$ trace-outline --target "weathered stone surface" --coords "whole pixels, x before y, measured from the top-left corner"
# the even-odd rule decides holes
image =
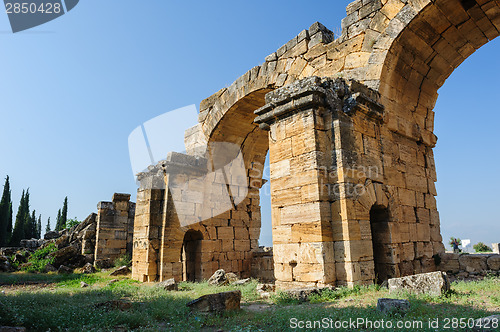
[[[377,300],[377,310],[381,311],[383,313],[391,315],[396,314],[404,315],[410,308],[410,302],[407,300],[381,298]]]
[[[229,272],[231,273],[226,273],[225,276],[228,282],[232,284],[233,283],[234,283],[239,280],[238,276],[236,274]]]
[[[319,295],[325,290],[330,290],[333,288],[329,287],[307,287],[305,288],[295,288],[284,290],[283,292],[287,294],[292,297],[293,297],[302,302],[308,301],[309,296],[313,295],[314,294]]]
[[[108,258],[104,259],[95,260],[94,264],[96,268],[101,269],[105,269],[110,268],[113,266],[112,261]]]
[[[96,270],[92,264],[90,263],[86,263],[80,270],[81,273],[87,274],[91,274],[96,272]]]
[[[244,278],[246,279],[237,280],[233,282],[232,281],[232,285],[243,285],[248,283],[252,280],[249,278]]]
[[[483,255],[479,254],[462,254],[464,255],[460,255],[459,259],[460,269],[470,273],[473,272],[479,272],[487,270],[487,257]]]
[[[240,309],[241,293],[238,289],[237,291],[232,291],[220,293],[205,295],[188,303],[187,306],[194,310],[202,312],[220,312]]]
[[[5,256],[0,256],[0,272],[9,272],[11,269],[11,265],[7,257]]]
[[[50,232],[45,233],[44,238],[46,240],[56,239],[60,236],[59,232],[53,231],[48,231]]]
[[[127,266],[121,266],[114,271],[110,273],[110,276],[115,276],[126,275],[132,272],[131,271]]]
[[[178,290],[178,286],[174,278],[172,278],[161,282],[157,284],[157,287],[170,291]]]
[[[212,275],[208,281],[209,284],[214,285],[221,286],[225,285],[229,283],[229,281],[226,277],[226,274],[224,270],[223,269],[219,269]]]
[[[69,267],[62,265],[60,265],[57,271],[58,274],[72,274],[74,270]]]
[[[437,268],[440,270],[449,273],[455,273],[459,272],[460,268],[459,259],[459,254],[453,253],[444,253],[440,254],[441,261]]]
[[[494,252],[498,254],[500,254],[500,243],[492,243],[492,248],[493,252]]]
[[[388,279],[389,292],[406,291],[417,294],[428,294],[437,296],[449,291],[450,285],[448,278],[445,272],[432,272],[397,278]]]
[[[67,246],[54,252],[50,254],[54,259],[53,263],[52,265],[57,268],[62,265],[77,265],[84,262],[84,258],[75,247],[71,246]]]
[[[89,285],[83,281],[80,282],[80,287],[83,288],[89,287]]]
[[[492,255],[487,259],[487,263],[488,269],[495,271],[500,271],[500,255]]]

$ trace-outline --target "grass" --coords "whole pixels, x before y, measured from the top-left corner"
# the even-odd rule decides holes
[[[0,274],[0,297],[0,325],[24,326],[33,331],[126,331],[130,330],[145,331],[210,331],[220,329],[224,331],[287,331],[294,322],[298,324],[302,321],[339,322],[362,318],[366,321],[360,328],[364,331],[382,331],[368,326],[369,322],[384,320],[394,322],[402,320],[408,323],[419,320],[424,326],[413,331],[451,331],[443,328],[445,318],[478,318],[500,313],[500,278],[491,278],[476,282],[457,282],[452,284],[452,291],[445,295],[437,297],[422,295],[416,296],[409,294],[389,294],[387,289],[374,286],[349,289],[345,288],[324,292],[320,295],[311,296],[309,303],[298,304],[280,292],[264,303],[265,309],[256,309],[255,303],[262,303],[255,290],[257,281],[253,281],[245,285],[216,287],[203,283],[198,284],[185,282],[179,283],[179,291],[169,292],[149,284],[144,284],[122,277],[113,283],[108,271],[89,275],[78,274],[68,275],[15,273],[11,274]],[[205,315],[190,311],[185,304],[201,295],[237,289],[242,291],[242,310],[218,315]],[[376,310],[376,302],[379,297],[404,298],[411,300],[411,309],[404,317],[383,315]],[[131,308],[123,311],[107,307],[96,307],[96,304],[118,299],[132,304]],[[440,319],[441,328],[428,328],[428,320]],[[85,288],[79,288],[82,280],[91,286]]]

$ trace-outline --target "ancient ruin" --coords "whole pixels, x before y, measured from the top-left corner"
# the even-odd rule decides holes
[[[476,50],[500,34],[500,0],[356,0],[347,7],[347,16],[342,22],[342,34],[335,38],[332,32],[318,23],[303,31],[234,82],[203,101],[200,106],[199,124],[187,130],[185,138],[187,154],[172,153],[162,162],[139,175],[141,186],[138,191],[133,244],[133,277],[139,281],[208,279],[219,268],[247,277],[258,263],[252,261],[257,250],[261,223],[259,193],[266,154],[270,156],[271,178],[274,276],[278,287],[369,284],[396,277],[437,270],[434,255],[444,252],[436,203],[436,173],[433,152],[437,139],[433,132],[434,108],[438,90],[453,71]]]

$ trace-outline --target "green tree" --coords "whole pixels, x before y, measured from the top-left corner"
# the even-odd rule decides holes
[[[68,219],[66,224],[66,228],[70,228],[76,225],[80,224],[80,221],[77,220],[77,217],[73,218]]]
[[[50,216],[47,221],[47,224],[45,229],[45,233],[47,233],[51,231],[50,220]]]
[[[37,225],[36,212],[37,211],[33,210],[30,217],[29,215],[25,220],[25,237],[28,239],[36,238],[37,234]]]
[[[61,224],[64,230],[65,227],[66,229],[67,224],[68,206],[68,197],[66,196],[64,200],[63,207],[61,213]]]
[[[55,231],[59,231],[63,229],[63,226],[61,224],[61,209],[59,209],[58,212],[56,220],[56,224]]]
[[[479,242],[473,246],[474,250],[478,253],[483,252],[492,252],[492,249],[488,246],[482,242]]]
[[[26,193],[23,189],[22,196],[20,202],[12,235],[10,243],[13,246],[17,246],[20,244],[20,240],[26,238],[26,222],[29,217],[29,193],[27,189]]]
[[[11,236],[12,230],[12,206],[10,185],[9,176],[7,176],[5,181],[3,193],[2,197],[0,201],[0,247],[8,245]]]
[[[37,223],[37,232],[36,237],[37,239],[41,239],[42,238],[41,234],[42,230],[42,217],[40,213]]]

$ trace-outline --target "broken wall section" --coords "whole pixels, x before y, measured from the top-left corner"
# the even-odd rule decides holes
[[[111,202],[98,202],[98,208],[96,232],[95,251],[94,257],[96,265],[104,264],[105,265],[113,263],[117,259],[125,255],[132,256],[132,245],[134,225],[135,207],[135,203],[130,202],[130,194],[121,194],[115,193]]]

